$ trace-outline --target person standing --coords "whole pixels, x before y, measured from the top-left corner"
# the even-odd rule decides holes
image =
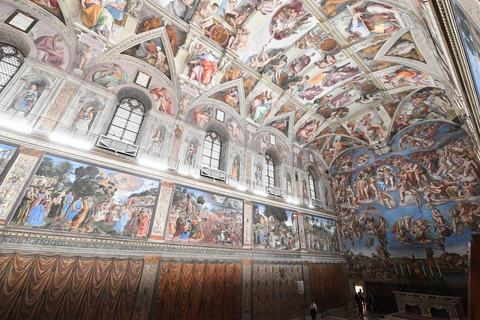
[[[371,293],[369,292],[368,292],[366,297],[365,300],[367,308],[367,313],[368,311],[373,313],[373,309],[374,299]]]
[[[355,302],[356,302],[360,318],[361,317],[363,317],[363,296],[361,295],[361,291],[355,293]]]
[[[312,320],[315,320],[316,319],[317,311],[317,306],[313,300],[310,300],[311,303],[310,308],[310,314],[312,318]]]

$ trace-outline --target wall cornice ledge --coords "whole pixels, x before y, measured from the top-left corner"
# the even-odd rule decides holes
[[[72,248],[75,248],[74,254],[97,255],[105,256],[140,257],[147,255],[157,254],[167,258],[229,259],[249,259],[265,261],[308,261],[312,263],[341,263],[345,261],[343,256],[337,253],[327,253],[319,254],[295,252],[270,251],[217,247],[204,247],[176,244],[157,243],[146,241],[136,241],[120,239],[111,239],[52,234],[32,232],[28,231],[2,229],[0,233],[0,252],[11,252],[63,254],[72,254]]]

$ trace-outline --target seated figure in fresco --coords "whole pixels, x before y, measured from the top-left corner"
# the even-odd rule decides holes
[[[111,69],[100,70],[94,73],[93,77],[93,81],[103,86],[108,87],[113,87],[120,84],[126,83],[128,80],[128,76],[126,72],[122,70],[122,68],[118,64],[112,63],[111,65]]]
[[[81,4],[82,14],[81,18],[84,26],[95,31],[99,35],[103,36],[109,40],[113,40],[113,30],[114,18],[110,12],[106,8],[102,6],[102,1],[98,0],[81,0]]]
[[[44,199],[46,200],[43,200],[36,206],[32,209],[29,216],[28,221],[25,225],[32,226],[42,226],[46,223],[44,221],[47,214],[48,209],[51,205],[51,201]]]
[[[399,21],[393,16],[396,11],[392,8],[381,4],[370,4],[364,9],[356,9],[349,27],[345,31],[353,35],[348,38],[349,42],[353,42],[359,39],[374,35],[385,34],[394,32],[400,29]]]
[[[172,0],[165,8],[166,10],[185,21],[190,10],[194,10],[196,5],[193,4],[198,3],[198,1],[192,0]]]

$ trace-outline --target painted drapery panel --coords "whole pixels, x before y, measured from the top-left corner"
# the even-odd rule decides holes
[[[345,289],[344,277],[341,265],[310,264],[311,287],[312,293],[312,299],[317,305],[318,311],[322,312],[326,310],[340,307],[346,304],[349,298],[346,294]]]
[[[243,201],[236,199],[211,193],[179,186],[175,186],[174,194],[169,217],[168,227],[166,233],[166,239],[178,242],[197,243],[220,245],[241,246],[243,242]]]
[[[414,125],[396,135],[392,144],[392,154],[378,155],[365,148],[348,151],[336,159],[333,168],[333,189],[340,214],[343,243],[346,249],[349,272],[358,277],[383,281],[396,281],[423,284],[442,281],[465,285],[468,268],[467,254],[469,237],[472,231],[479,231],[480,216],[478,206],[480,195],[479,184],[480,172],[473,144],[464,130],[450,123],[431,121]]]
[[[291,250],[300,250],[298,219],[297,213],[284,209],[271,206],[254,203],[253,206],[254,246],[260,248],[268,249]]]
[[[306,240],[306,246],[307,250],[311,251],[330,252],[339,252],[338,234],[337,233],[336,223],[334,220],[313,216],[305,215],[304,222],[305,226]]]
[[[137,287],[141,277],[143,266],[143,259],[107,259],[72,256],[23,255],[14,254],[0,254],[0,310],[0,319],[22,320],[37,319],[130,319],[135,304]]]
[[[255,319],[275,320],[279,319],[299,317],[303,314],[304,296],[298,293],[297,281],[302,281],[302,265],[296,265],[258,264],[252,264],[253,273],[252,296],[252,318]]]
[[[147,237],[153,217],[155,205],[159,188],[159,182],[141,177],[75,161],[47,155],[43,159],[21,200],[10,222],[10,226],[28,227],[106,236],[119,236],[143,239]]]
[[[208,263],[183,263],[171,261],[165,261],[160,267],[160,276],[157,281],[154,304],[151,309],[150,318],[162,320],[181,319],[223,319],[228,320],[239,319],[241,298],[241,272],[239,264]]]

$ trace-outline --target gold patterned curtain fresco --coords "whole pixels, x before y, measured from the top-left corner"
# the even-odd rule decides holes
[[[302,269],[302,265],[294,265],[252,264],[253,274],[252,297],[252,318],[265,320],[269,319],[276,320],[286,317],[290,317],[303,315],[304,301],[304,296],[298,293],[297,281],[303,281]]]
[[[324,310],[341,307],[346,303],[346,298],[344,277],[341,265],[332,265],[310,264],[311,287],[312,293],[312,300],[316,302],[319,310]]]
[[[240,315],[241,293],[241,270],[239,264],[192,263],[166,262],[162,263],[160,270],[161,273],[157,283],[156,295],[150,318],[155,319],[179,320],[184,319],[221,319],[225,320],[234,319],[239,319]]]
[[[72,256],[24,255],[15,254],[0,254],[0,319],[18,320],[43,319],[130,319],[135,303],[137,287],[141,277],[143,266],[143,259],[107,259]]]

